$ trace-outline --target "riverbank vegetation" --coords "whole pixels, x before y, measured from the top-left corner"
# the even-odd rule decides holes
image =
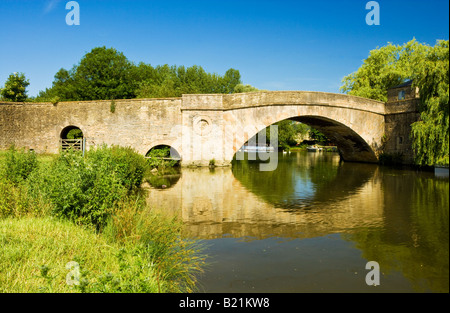
[[[0,292],[191,292],[196,289],[197,275],[202,272],[205,260],[200,243],[182,237],[182,224],[178,219],[154,208],[148,208],[145,199],[145,191],[140,188],[148,169],[146,159],[128,148],[104,146],[87,152],[84,158],[80,153],[71,151],[55,156],[37,156],[32,152],[19,151],[13,147],[0,155],[0,240],[2,248],[0,252]],[[74,262],[79,265],[80,275],[76,284],[69,284],[67,280],[73,270],[68,266]]]

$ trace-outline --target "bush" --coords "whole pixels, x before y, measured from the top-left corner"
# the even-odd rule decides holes
[[[79,224],[95,226],[99,230],[104,226],[109,216],[115,210],[117,203],[133,190],[139,188],[142,183],[146,167],[146,160],[130,148],[114,147],[109,148],[105,146],[88,152],[84,158],[80,152],[72,151],[63,152],[48,168],[44,168],[29,178],[30,192],[35,199],[41,196],[48,199],[53,205],[53,215],[71,220]]]
[[[111,147],[112,156],[112,160],[114,164],[116,173],[118,174],[119,178],[124,186],[129,190],[140,187],[143,181],[145,173],[148,167],[146,159],[141,155],[134,151],[134,149],[115,146]]]
[[[6,155],[5,168],[5,172],[6,178],[16,185],[26,179],[30,174],[37,166],[36,154],[32,151],[25,152],[24,149],[18,150],[13,146],[11,146]]]
[[[67,151],[26,173],[17,185],[7,178],[4,170],[0,169],[0,256],[0,274],[6,267],[13,275],[0,275],[0,291],[25,291],[72,292],[74,287],[65,286],[63,282],[67,274],[64,264],[70,261],[79,262],[83,269],[81,285],[75,289],[82,292],[190,292],[195,290],[196,275],[202,272],[204,257],[200,255],[202,248],[196,242],[181,239],[181,223],[176,219],[147,208],[145,198],[140,196],[135,188],[141,185],[146,167],[146,160],[129,148],[111,147],[102,147],[86,153],[85,158],[80,152]],[[31,266],[35,270],[40,269],[41,276],[32,274]],[[14,151],[10,151],[16,159],[24,156]],[[64,219],[79,225],[95,227],[74,227]],[[24,213],[28,213],[24,218],[14,219]],[[88,263],[82,259],[96,258]],[[79,253],[85,254],[78,260]],[[106,253],[105,258],[101,257],[101,253]],[[95,228],[95,232],[86,228]],[[51,217],[48,213],[60,219]],[[114,255],[108,252],[114,250]]]
[[[103,146],[97,149],[89,151],[86,156],[86,160],[96,168],[104,167],[104,170],[115,174],[125,188],[130,191],[140,187],[143,181],[144,176],[148,166],[144,157],[136,152],[131,148],[115,146],[109,147]]]
[[[40,171],[30,176],[28,183],[30,187],[30,192],[35,199],[42,195],[52,203],[52,214],[58,217],[68,219],[77,223],[77,224],[92,225],[99,229],[104,225],[108,217],[114,209],[115,204],[126,194],[126,190],[115,173],[110,171],[110,166],[107,162],[107,159],[99,160],[94,164],[92,160],[84,159],[80,152],[69,151],[62,154],[47,168],[43,167]]]

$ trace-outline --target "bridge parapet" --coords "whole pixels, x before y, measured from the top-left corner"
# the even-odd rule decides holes
[[[346,108],[365,111],[380,114],[385,114],[385,103],[380,101],[342,94],[302,91],[266,91],[262,92],[256,92],[233,94],[213,94],[183,95],[183,101],[182,110],[222,110],[224,111],[238,109],[255,107],[289,105],[304,105],[325,106]]]

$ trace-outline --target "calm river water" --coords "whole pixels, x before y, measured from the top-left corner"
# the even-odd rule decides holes
[[[434,173],[395,169],[373,165],[340,162],[337,153],[299,153],[280,154],[277,171],[261,173],[258,162],[246,161],[235,162],[232,168],[200,169],[182,169],[181,174],[168,177],[165,189],[149,188],[149,201],[151,205],[175,211],[185,223],[188,235],[206,243],[209,266],[200,280],[200,292],[251,292],[286,293],[309,292],[449,292],[449,180],[435,177]],[[371,270],[365,266],[370,261],[377,261],[380,267],[380,286],[367,286],[366,277]]]

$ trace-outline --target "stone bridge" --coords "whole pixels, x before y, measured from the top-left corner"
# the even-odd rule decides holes
[[[0,149],[6,149],[11,145],[32,149],[39,153],[59,153],[62,141],[70,129],[78,128],[82,131],[86,149],[102,144],[128,146],[145,155],[155,146],[166,145],[172,147],[181,157],[183,165],[207,165],[213,158],[217,165],[229,165],[238,150],[251,138],[260,131],[274,123],[287,119],[296,120],[316,128],[337,144],[344,161],[367,162],[377,162],[381,153],[402,154],[407,162],[412,159],[411,144],[409,140],[410,124],[418,119],[414,93],[409,88],[406,98],[395,99],[396,89],[392,100],[386,103],[348,95],[318,92],[290,91],[259,92],[235,94],[184,95],[180,98],[119,100],[48,103],[0,103]]]

